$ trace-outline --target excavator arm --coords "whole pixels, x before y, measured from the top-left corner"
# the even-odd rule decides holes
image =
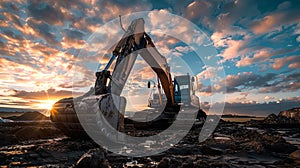
[[[156,48],[152,41],[150,37],[145,33],[145,37],[146,37],[148,43],[146,46],[146,47],[140,54],[143,58],[157,75],[160,81],[161,81],[162,87],[165,93],[167,100],[168,105],[170,104],[175,105],[174,95],[173,88],[174,90],[174,86],[172,82],[172,76],[171,78],[170,68],[167,63],[166,58],[162,56]]]
[[[162,56],[156,48],[152,40],[148,34],[144,30],[144,19],[140,18],[133,21],[132,22],[128,29],[124,34],[122,38],[118,43],[113,51],[113,55],[105,68],[102,72],[97,72],[96,75],[97,77],[95,85],[96,90],[96,94],[112,93],[116,95],[120,96],[124,86],[131,71],[137,57],[138,52],[142,57],[157,75],[161,83],[167,99],[168,101],[168,105],[175,105],[173,90],[174,86],[172,82],[172,78],[170,72],[170,68],[167,63],[166,58]],[[113,64],[111,63],[117,58],[115,66],[112,75],[108,72],[108,68]],[[110,78],[110,82],[107,87],[103,84],[106,84],[107,78]],[[102,91],[97,88],[107,88],[102,90]]]

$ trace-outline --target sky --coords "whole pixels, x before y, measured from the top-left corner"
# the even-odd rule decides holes
[[[187,73],[183,70],[186,64],[192,64],[193,73],[199,78],[197,95],[200,97],[203,109],[208,108],[211,104],[210,98],[214,94],[212,90],[217,91],[226,96],[224,113],[260,115],[264,116],[271,113],[276,113],[294,107],[300,106],[300,70],[300,3],[296,1],[275,0],[271,1],[251,0],[224,0],[176,1],[166,0],[158,1],[136,0],[113,0],[109,1],[101,0],[74,0],[70,1],[52,0],[0,0],[0,108],[49,109],[54,102],[62,98],[81,95],[94,84],[96,67],[103,68],[111,55],[95,49],[103,47],[105,41],[93,43],[93,37],[99,37],[101,33],[109,40],[122,38],[121,29],[117,24],[110,27],[104,27],[107,23],[117,20],[119,15],[126,15],[137,12],[148,11],[146,29],[154,41],[157,48],[167,59],[171,66],[173,76],[178,72]],[[208,80],[214,77],[220,67],[205,67],[203,60],[195,60],[195,51],[185,43],[164,33],[173,30],[184,33],[185,25],[179,22],[169,22],[166,13],[174,14],[186,19],[197,26],[202,32],[191,35],[182,33],[194,43],[201,43],[204,36],[209,39],[217,54],[204,58],[218,57],[217,65],[223,68],[225,76],[213,84]],[[128,80],[123,95],[129,98],[127,103],[136,106],[145,105],[151,90],[147,88],[147,80],[156,80],[155,74],[139,56]],[[125,18],[123,22],[125,28],[130,24],[130,20]],[[170,23],[170,27],[158,27],[166,22]],[[143,100],[138,105],[136,100]],[[82,57],[85,53],[90,56]],[[167,17],[158,17],[164,15]]]

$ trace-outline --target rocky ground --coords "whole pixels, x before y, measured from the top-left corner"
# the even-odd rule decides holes
[[[300,135],[299,128],[287,128],[283,129],[275,128],[266,128],[266,129],[251,127],[247,125],[235,123],[220,123],[214,133],[205,141],[199,144],[198,139],[199,128],[193,129],[180,143],[175,145],[170,149],[162,153],[152,156],[136,158],[122,156],[106,151],[90,140],[81,140],[71,139],[63,135],[49,122],[41,123],[1,123],[0,130],[1,135],[0,146],[0,166],[17,167],[37,166],[50,167],[161,167],[258,167],[300,167],[300,140]]]

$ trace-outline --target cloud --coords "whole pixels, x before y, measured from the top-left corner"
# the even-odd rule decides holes
[[[84,38],[85,34],[83,32],[73,29],[65,29],[63,33],[62,34],[63,36],[61,42],[62,46],[67,49],[73,48],[77,49],[81,49],[85,44],[85,42]]]
[[[211,95],[212,91],[217,92],[222,92],[226,90],[226,93],[243,92],[253,92],[253,90],[259,90],[259,92],[263,92],[264,89],[270,91],[266,88],[278,88],[278,90],[273,90],[269,92],[273,92],[284,91],[279,89],[281,88],[277,86],[281,85],[284,81],[284,79],[281,80],[277,82],[275,82],[275,80],[280,78],[274,73],[268,73],[265,75],[259,75],[252,72],[242,72],[244,73],[239,73],[236,75],[227,75],[225,80],[223,80],[219,81],[219,83],[213,86],[209,85],[206,86],[202,84],[200,84],[198,88],[200,89],[199,91],[201,95]],[[223,88],[220,86],[225,86],[221,83],[226,82],[226,87],[227,88]],[[295,89],[298,87],[296,86],[291,87]],[[267,91],[264,91],[265,92],[267,93]]]
[[[253,22],[250,27],[255,34],[261,34],[276,30],[280,30],[281,28],[280,26],[294,23],[298,23],[300,20],[298,16],[299,9],[296,4],[289,2],[284,2],[280,4],[279,4],[276,11],[275,11],[259,20]]]
[[[235,102],[226,102],[225,105],[223,113],[226,114],[250,115],[259,116],[267,116],[273,113],[278,115],[280,111],[287,110],[292,108],[299,107],[300,99],[299,95],[295,97],[290,97],[283,99],[276,100],[276,99],[271,100],[267,102],[262,103],[258,103],[258,102],[254,100],[239,102],[241,101]],[[205,111],[211,110],[210,111],[211,114],[217,113],[221,113],[218,111],[214,111],[213,109],[209,109],[212,105],[208,102],[201,102],[201,108]],[[218,106],[218,103],[214,104]]]
[[[251,93],[248,92],[244,92],[239,94],[242,95],[246,97],[247,96]]]
[[[95,81],[91,81],[88,79],[84,80],[84,79],[80,81],[66,82],[59,85],[57,86],[64,89],[75,89],[73,90],[87,87],[93,87],[93,85]]]
[[[50,4],[46,2],[42,2],[37,0],[29,0],[29,3],[28,10],[31,15],[32,16],[37,19],[40,19],[44,21],[49,24],[54,25],[62,25],[63,23],[63,18],[61,13],[60,12],[60,11],[53,7],[55,3],[50,1]]]
[[[187,18],[191,19],[195,19],[199,17],[199,16],[203,16],[207,15],[207,14],[212,12],[213,8],[213,4],[210,3],[212,2],[206,1],[195,1],[193,2],[188,5],[186,11],[185,9],[185,14]],[[203,9],[204,10],[199,10],[199,9]]]
[[[277,114],[281,111],[290,109],[295,107],[299,107],[299,97],[295,97],[288,99],[284,99],[280,101],[270,101],[267,103],[258,103],[254,101],[246,103],[238,103],[240,102],[232,103],[225,103],[224,113],[227,114],[232,114],[247,115],[266,116],[273,113]]]
[[[259,88],[259,92],[262,93],[268,93],[285,92],[294,92],[299,90],[300,88],[300,73],[296,72],[297,73],[292,73],[288,75],[283,77],[279,80],[276,81],[269,85],[267,85],[263,87]]]
[[[198,78],[201,79],[210,79],[216,77],[217,73],[216,71],[218,70],[214,67],[208,67],[206,68],[201,72],[198,74],[197,75]]]
[[[282,82],[276,85],[269,86],[261,88],[259,90],[260,93],[268,93],[285,92],[294,92],[299,90],[300,88],[300,82]]]
[[[2,98],[0,101],[0,107],[1,105],[0,109],[2,107],[15,107],[30,108],[35,101],[26,100],[22,99],[18,99],[10,97],[5,97],[7,98]]]
[[[240,50],[241,51],[245,44],[245,41],[241,40],[228,40],[226,43],[227,47],[221,55],[222,56],[224,57],[223,61],[241,56]]]
[[[300,72],[297,72],[287,75],[286,79],[289,80],[294,80],[298,81],[296,80],[300,81]]]
[[[300,57],[298,56],[290,56],[288,57],[277,58],[275,59],[274,60],[273,66],[272,64],[273,69],[278,70],[282,68],[287,65],[290,68],[299,69],[300,67]]]
[[[235,98],[235,100],[237,100],[239,102],[243,102],[247,101],[247,98],[250,93],[251,92],[244,92],[240,93],[238,97]]]
[[[55,32],[54,31],[50,25],[44,22],[37,20],[33,18],[28,18],[27,20],[27,24],[30,29],[31,29],[30,34],[35,36],[38,37],[42,38],[48,42],[50,44],[52,44],[59,45],[58,41],[57,41]]]
[[[173,37],[167,35],[159,31],[153,30],[151,30],[150,34],[153,41],[154,42],[157,49],[163,56],[167,57],[172,56],[170,55],[176,51],[174,47],[172,47],[180,42],[178,39],[177,39]]]
[[[168,32],[172,34],[175,34],[177,39],[183,39],[188,43],[195,43],[199,45],[201,45],[203,41],[205,38],[205,34],[197,30],[192,26],[188,20],[183,20],[178,17],[173,17],[167,9],[162,9],[158,10],[152,10],[148,15],[151,24],[145,29],[151,30],[151,33],[154,32],[154,34],[165,34],[165,32]]]
[[[274,30],[277,26],[278,22],[283,19],[284,15],[284,14],[277,13],[272,15],[266,16],[262,19],[259,21],[253,23],[251,27],[254,33],[256,34],[260,34],[268,32]]]
[[[237,61],[235,65],[238,67],[257,66],[261,65],[265,67],[266,68],[273,67],[273,69],[278,70],[287,65],[290,68],[297,68],[298,66],[297,62],[299,62],[297,56],[289,56],[292,54],[296,52],[297,52],[297,47],[289,47],[285,48],[281,48],[277,49],[271,48],[262,48],[255,51],[256,50],[250,51],[252,50],[247,50],[248,53],[242,57],[241,57],[239,61]],[[290,62],[294,62],[294,64],[289,66]],[[254,54],[253,55],[253,56],[250,55]]]
[[[281,43],[284,45],[288,42],[286,37],[290,37],[289,29],[293,29],[293,27],[287,28],[285,27],[299,23],[299,17],[297,17],[298,5],[294,2],[275,2],[266,6],[261,2],[244,0],[246,1],[225,1],[221,3],[214,1],[195,1],[190,3],[183,11],[183,15],[199,25],[206,33],[210,34],[211,39],[213,42],[214,46],[218,48],[223,63],[229,60],[236,63],[234,64],[238,67],[250,66],[254,63],[263,62],[259,65],[266,67],[264,63],[269,62],[268,58],[276,55],[276,52],[270,52],[265,49],[275,50],[279,50],[276,44]],[[299,67],[296,63],[289,67]],[[278,30],[275,34],[271,34],[273,30]],[[263,45],[267,43],[273,43],[273,45]],[[261,50],[261,53],[257,53],[256,50]],[[240,59],[240,61],[236,62],[235,61]],[[263,34],[269,34],[266,36]],[[290,43],[285,45],[291,45]],[[297,36],[292,38],[297,38]]]
[[[68,58],[66,54],[59,54],[56,56],[45,58],[39,56],[35,57],[26,57],[24,63],[20,64],[4,58],[0,58],[0,63],[1,63],[0,67],[1,81],[1,85],[7,86],[11,88],[22,88],[26,90],[26,91],[31,90],[41,90],[49,88],[56,88],[63,83],[67,82],[72,83],[73,75],[70,71],[72,64],[63,60]],[[77,71],[82,72],[87,75],[89,74],[86,70],[81,68],[77,66]],[[86,79],[87,81],[91,81],[91,79]],[[30,63],[26,63],[27,60]]]
[[[178,46],[174,48],[176,49],[175,50],[179,51],[177,52],[186,53],[190,52],[193,50],[188,46]]]
[[[211,36],[211,40],[213,41],[214,45],[214,46],[219,47],[226,47],[227,43],[226,45],[227,38],[225,38],[228,34],[223,32],[219,32],[218,31],[214,32]]]
[[[198,23],[205,31],[211,33],[211,29],[214,34],[217,32],[224,37],[228,35],[240,34],[245,31],[237,25],[244,25],[247,21],[256,16],[260,14],[258,7],[258,3],[254,1],[250,1],[246,0],[242,1],[221,1],[223,2],[205,0],[203,1],[197,1],[191,2],[185,9],[184,7],[182,12],[184,17],[186,17],[194,22]]]
[[[104,1],[100,2],[99,13],[101,13],[100,17],[104,22],[108,21],[114,18],[116,18],[120,15],[125,15],[130,13],[143,11],[147,11],[151,9],[151,4],[149,3],[145,3],[141,1],[137,0],[129,1],[122,1],[114,0],[110,1],[106,0],[102,0]]]
[[[79,92],[75,92],[63,90],[47,89],[49,90],[35,91],[30,92],[22,90],[21,91],[15,90],[15,94],[11,96],[13,96],[25,99],[42,100],[53,99],[57,99],[69,97],[72,97],[72,95],[81,95],[85,93]]]
[[[265,61],[270,58],[270,57],[274,55],[271,53],[270,49],[266,48],[262,49],[257,52],[252,56],[254,57],[245,57],[240,60],[241,61],[237,61],[236,66],[239,67],[248,66],[254,63],[255,62]]]
[[[148,89],[147,86],[147,82],[150,81],[157,81],[156,78],[157,75],[156,74],[152,69],[144,60],[140,59],[138,59],[131,72],[129,76],[126,84],[124,90],[126,90],[130,92],[130,93],[135,92],[135,95],[138,95],[140,91],[141,92],[142,92]]]
[[[265,98],[263,98],[267,101],[272,100],[276,97],[265,96]]]
[[[255,74],[251,72],[243,72],[245,73],[240,73],[236,75],[228,75],[226,78],[226,83],[228,87],[239,88],[237,87],[249,88],[253,88],[266,86],[270,85],[268,83],[276,78],[276,74],[272,73],[269,73],[263,76]]]

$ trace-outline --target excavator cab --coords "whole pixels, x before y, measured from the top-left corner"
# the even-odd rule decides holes
[[[175,102],[180,104],[181,105],[190,106],[191,104],[191,86],[191,82],[190,75],[188,74],[186,75],[178,76],[174,77],[175,88],[179,88],[178,89],[178,91],[175,89]]]
[[[187,106],[189,106],[193,104],[192,102],[195,97],[196,86],[195,85],[196,81],[195,77],[191,77],[188,73],[187,75],[175,76],[173,81],[174,89],[173,88],[175,104]],[[160,99],[162,98],[162,101],[166,101],[166,98],[164,93],[160,94],[161,93],[157,90],[160,89],[156,86],[159,84],[154,84],[154,85],[149,96],[148,105],[150,107],[158,107],[166,104],[164,103],[160,104],[159,102],[161,101]],[[149,80],[148,84],[148,88],[151,88],[151,83]]]
[[[175,103],[180,104],[181,104],[181,95],[180,86],[176,79],[174,81],[174,93]]]

